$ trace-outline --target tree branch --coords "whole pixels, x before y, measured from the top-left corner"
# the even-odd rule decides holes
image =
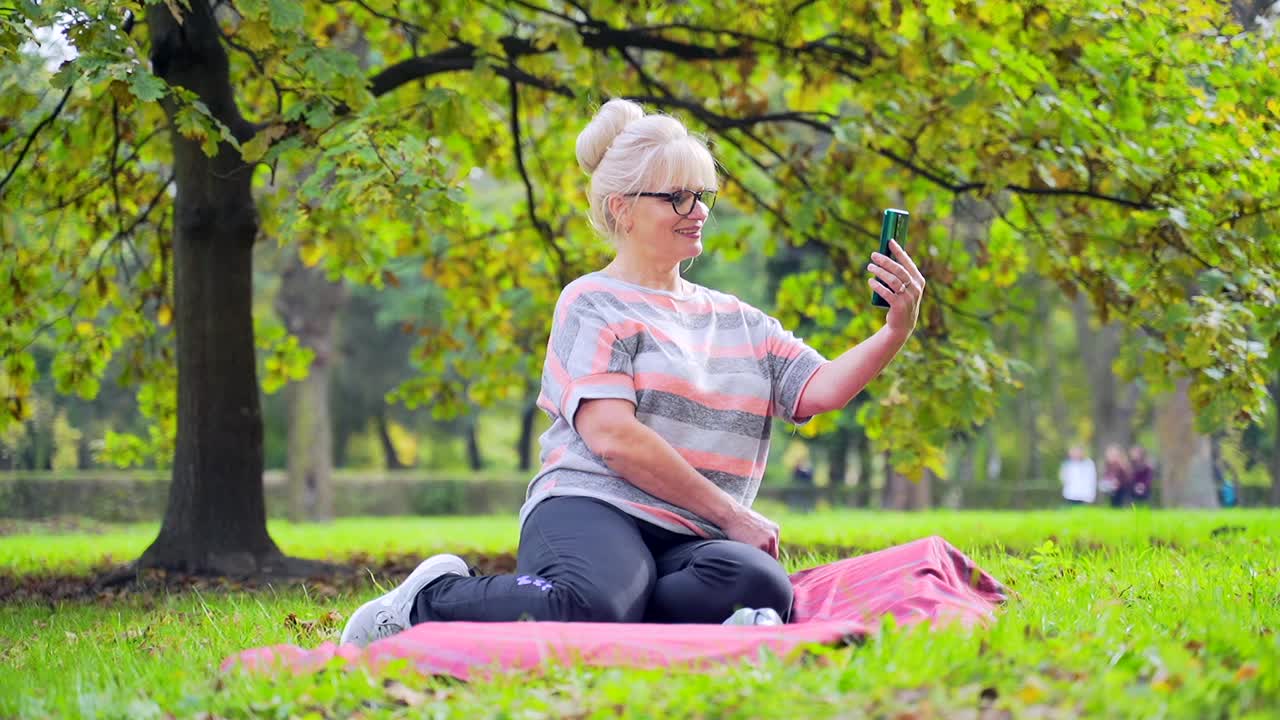
[[[426,34],[429,32],[427,28],[412,22],[406,20],[398,16],[389,15],[378,11],[362,0],[349,0],[363,9],[370,14],[394,25],[398,25],[415,33]],[[344,0],[325,0],[326,4],[337,4]]]
[[[23,161],[27,153],[37,136],[44,128],[55,120],[62,110],[73,91],[74,85],[67,88],[53,111],[32,129],[9,171],[0,182],[0,197],[3,197],[4,189],[12,178]]]
[[[1268,214],[1273,212],[1280,211],[1280,204],[1269,206],[1261,206],[1250,211],[1241,210],[1228,216],[1222,218],[1215,221],[1215,225],[1220,225],[1225,223],[1229,223],[1233,225],[1240,220],[1251,217]]]
[[[536,199],[532,182],[525,165],[520,135],[519,104],[519,85],[514,81],[509,81],[509,97],[510,127],[512,135],[513,150],[518,170],[525,188],[528,213],[533,226],[549,249],[557,256],[557,276],[566,282],[564,275],[567,262],[562,249],[556,244],[549,225],[538,216],[536,208]]]
[[[174,180],[175,176],[171,174],[162,184],[159,190],[146,207],[133,221],[129,226],[118,231],[110,238],[97,259],[94,270],[88,277],[92,278],[97,276],[101,271],[102,264],[115,243],[125,238],[147,219]],[[78,308],[82,298],[81,293],[77,292],[75,300],[65,313],[60,314],[46,322],[36,329],[27,341],[12,351],[5,354],[5,358],[23,352],[41,336],[44,332],[63,319],[70,318]]]
[[[795,123],[828,135],[834,134],[834,128],[829,122],[837,117],[824,112],[785,111],[735,118],[714,112],[701,103],[680,98],[649,77],[628,51],[632,49],[651,50],[690,60],[722,60],[753,56],[752,39],[730,48],[720,49],[680,42],[654,35],[644,29],[617,29],[594,20],[580,7],[587,21],[578,21],[562,13],[523,0],[512,0],[516,5],[575,25],[586,47],[601,50],[615,49],[634,68],[648,87],[663,92],[661,96],[633,96],[634,100],[666,107],[677,107],[692,113],[727,139],[726,131],[738,129],[781,162],[786,162],[786,156],[749,130],[759,124]],[[383,95],[402,85],[429,75],[474,68],[480,58],[474,46],[464,43],[429,55],[411,58],[386,68],[371,79],[370,86],[374,96]],[[554,81],[538,78],[518,69],[514,63],[519,56],[555,51],[555,46],[538,48],[525,39],[507,35],[501,41],[508,55],[506,66],[495,67],[495,72],[511,82],[534,86],[572,98],[576,95],[572,89]],[[1103,194],[1092,189],[1045,188],[1006,183],[1002,188],[1022,195],[1078,197],[1102,201],[1135,209],[1156,209],[1150,202]],[[874,152],[934,184],[958,194],[976,192],[988,187],[985,183],[948,178],[888,149],[872,148]],[[791,50],[797,53],[819,49],[834,53],[839,50],[819,40]],[[760,167],[759,161],[752,154],[745,154]],[[712,30],[690,26],[690,30]]]
[[[463,43],[429,55],[410,58],[390,66],[373,76],[369,84],[373,96],[381,96],[405,84],[433,75],[464,70],[472,70],[481,58],[473,45]],[[493,67],[495,73],[511,81],[540,88],[568,98],[574,98],[576,93],[567,86],[529,74],[511,64]]]
[[[69,198],[60,198],[55,204],[44,207],[36,211],[37,215],[64,209],[84,199],[107,183],[112,179],[108,176],[100,178],[83,190]],[[167,126],[159,125],[135,144],[130,155],[116,166],[117,171],[125,167],[139,156],[142,148],[157,135],[168,130]]]

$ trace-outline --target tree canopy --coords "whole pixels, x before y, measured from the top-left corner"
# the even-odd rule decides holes
[[[564,283],[601,263],[607,251],[585,224],[585,179],[573,158],[573,139],[601,101],[623,95],[674,114],[708,137],[723,172],[722,215],[747,215],[742,233],[708,233],[708,250],[732,258],[749,243],[817,248],[825,262],[782,281],[773,310],[786,325],[814,327],[806,339],[831,357],[873,332],[883,320],[870,306],[865,268],[884,206],[913,211],[908,246],[930,283],[919,329],[899,360],[874,383],[859,420],[904,471],[943,470],[942,450],[952,434],[969,431],[992,415],[997,397],[1019,385],[1019,362],[997,351],[992,328],[1025,319],[1034,300],[1019,285],[1028,273],[1051,278],[1064,293],[1087,295],[1098,318],[1119,321],[1135,336],[1117,369],[1171,389],[1176,378],[1190,377],[1190,397],[1205,429],[1259,418],[1278,342],[1280,50],[1275,39],[1240,27],[1221,3],[944,1],[756,2],[725,13],[722,2],[583,4],[518,0],[377,2],[21,0],[0,19],[0,198],[0,352],[5,402],[0,423],[23,417],[36,373],[31,344],[44,335],[57,350],[51,369],[60,391],[92,397],[113,357],[155,426],[150,437],[113,436],[107,448],[123,459],[171,452],[175,434],[174,280],[175,148],[183,140],[220,159],[219,173],[251,173],[262,239],[295,246],[303,261],[355,282],[380,287],[399,284],[393,268],[412,267],[444,292],[442,311],[413,323],[420,375],[395,392],[398,400],[458,406],[520,395],[540,367],[551,305]],[[212,95],[169,78],[155,29],[170,21],[185,42],[222,46],[231,84]],[[296,344],[279,332],[259,334],[266,384],[297,375],[306,364]],[[986,231],[962,234],[956,208],[979,207]]]

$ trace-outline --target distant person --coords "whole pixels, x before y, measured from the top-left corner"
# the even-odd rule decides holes
[[[806,512],[813,510],[817,505],[816,490],[814,486],[814,469],[808,459],[801,459],[795,464],[791,476],[792,487],[787,491],[787,503],[790,508],[797,511]]]
[[[1090,504],[1095,501],[1097,492],[1097,483],[1096,468],[1093,460],[1086,455],[1084,449],[1077,445],[1070,448],[1068,458],[1061,463],[1059,475],[1062,486],[1062,494],[1067,503],[1074,505]]]
[[[1154,482],[1154,468],[1150,462],[1147,453],[1143,447],[1136,445],[1129,450],[1129,456],[1131,473],[1130,498],[1135,505],[1149,502]]]
[[[1113,444],[1107,447],[1104,454],[1103,481],[1104,490],[1109,493],[1111,506],[1116,508],[1123,507],[1128,501],[1131,490],[1132,473],[1127,454],[1119,445]]]
[[[814,484],[814,471],[809,461],[801,460],[794,466],[792,474],[792,480],[793,484],[801,486],[809,486]]]
[[[1239,501],[1238,491],[1235,483],[1230,480],[1226,480],[1219,486],[1218,491],[1219,501],[1222,507],[1227,508],[1236,507]]]
[[[541,436],[542,462],[520,511],[516,573],[473,577],[461,557],[441,554],[426,560],[401,585],[353,612],[341,640],[362,645],[430,621],[537,621],[722,623],[741,608],[771,609],[784,621],[790,615],[794,587],[778,559],[779,525],[752,508],[764,473],[773,418],[801,425],[817,414],[841,409],[897,355],[914,330],[926,281],[904,249],[892,242],[890,255],[871,254],[868,283],[891,305],[882,329],[830,362],[773,318],[732,295],[684,280],[679,263],[699,256],[718,183],[715,162],[705,144],[669,115],[648,115],[634,102],[617,99],[607,102],[578,138],[575,154],[589,176],[588,214],[595,228],[611,242],[616,256],[604,267],[573,280],[563,289],[552,315],[538,406],[548,413],[552,426]]]

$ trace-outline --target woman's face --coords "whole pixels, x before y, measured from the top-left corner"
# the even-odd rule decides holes
[[[621,218],[624,240],[632,249],[656,263],[675,264],[701,254],[703,250],[702,237],[703,226],[709,214],[709,210],[705,202],[693,201],[691,210],[688,215],[682,216],[676,212],[671,201],[663,197],[641,196],[627,199],[627,205]],[[695,191],[701,188],[667,188],[653,192],[678,193]],[[685,202],[692,201],[686,197]]]

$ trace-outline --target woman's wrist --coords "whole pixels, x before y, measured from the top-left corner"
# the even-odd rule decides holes
[[[904,329],[896,328],[887,324],[882,327],[881,332],[883,332],[889,340],[897,345],[899,349],[904,345],[913,333],[914,327]]]
[[[713,504],[709,511],[705,513],[698,513],[709,521],[722,529],[733,524],[745,508],[721,490],[720,496]]]

